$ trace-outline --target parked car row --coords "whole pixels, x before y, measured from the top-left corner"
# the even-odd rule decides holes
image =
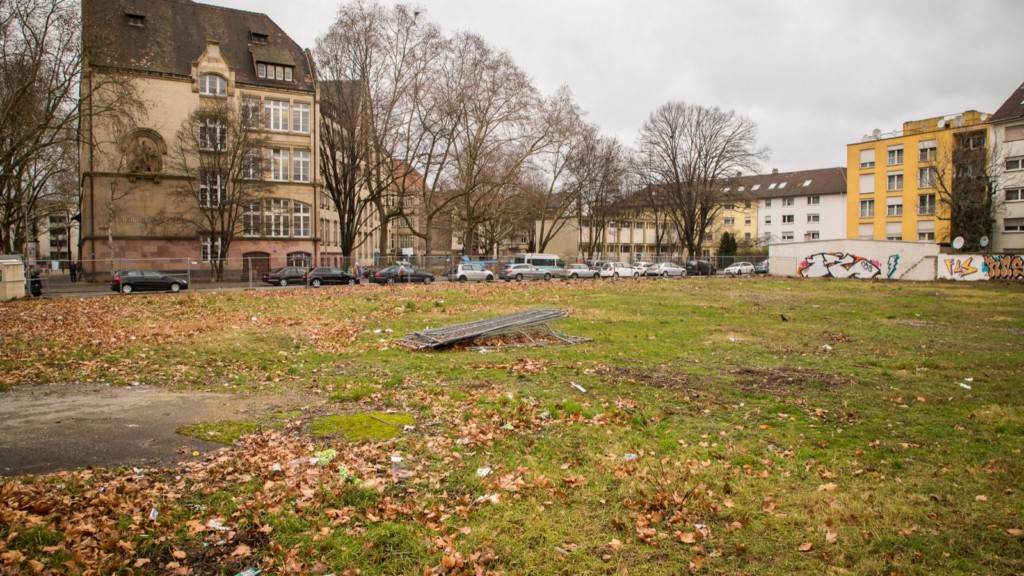
[[[472,281],[489,282],[499,279],[507,282],[529,280],[621,278],[698,276],[716,274],[716,268],[706,260],[690,260],[684,266],[671,262],[650,263],[638,262],[633,265],[617,262],[600,261],[541,267],[526,263],[508,263],[496,274],[481,263],[460,263],[446,272],[445,276],[452,282],[467,282]],[[316,288],[325,285],[354,285],[360,282],[359,276],[336,267],[319,267],[308,269],[298,266],[284,266],[263,274],[262,281],[276,286],[305,285]],[[188,282],[184,278],[148,270],[124,270],[114,274],[111,281],[111,290],[127,294],[137,291],[166,291],[177,292],[188,288]],[[368,282],[376,284],[413,283],[432,283],[436,277],[428,272],[417,270],[409,264],[402,263],[386,267],[369,275]],[[737,262],[722,270],[725,275],[735,276],[768,272],[768,259],[755,265],[749,262]]]

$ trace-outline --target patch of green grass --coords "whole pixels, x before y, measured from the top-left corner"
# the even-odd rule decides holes
[[[333,392],[329,397],[330,401],[336,403],[340,403],[357,402],[370,396],[377,391],[375,388],[368,385],[358,384],[351,387]]]
[[[247,421],[227,420],[209,422],[201,422],[185,426],[177,430],[178,434],[212,442],[228,445],[232,444],[241,436],[254,433],[261,430],[282,428],[287,421],[300,415],[299,411],[276,411]]]
[[[404,426],[414,424],[414,417],[410,414],[399,414],[374,412],[370,413],[331,415],[314,419],[309,425],[309,429],[312,434],[319,437],[341,436],[350,441],[379,441],[397,437],[401,434]]]

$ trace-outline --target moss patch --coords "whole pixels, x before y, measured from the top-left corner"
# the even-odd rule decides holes
[[[351,441],[380,441],[396,437],[402,432],[403,426],[414,424],[414,417],[410,414],[390,414],[374,412],[370,413],[325,416],[314,420],[310,424],[310,432],[314,435],[322,437],[340,435]]]

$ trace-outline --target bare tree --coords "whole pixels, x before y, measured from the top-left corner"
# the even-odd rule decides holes
[[[528,204],[537,226],[531,226],[531,240],[535,242],[535,251],[544,252],[547,246],[563,229],[570,220],[577,205],[577,199],[581,191],[581,182],[571,177],[570,167],[573,157],[584,145],[587,127],[583,120],[583,112],[574,101],[568,87],[563,87],[542,104],[540,121],[547,138],[526,165],[527,178],[533,181],[534,199]]]
[[[26,239],[26,233],[53,205],[51,201],[40,202],[41,195],[49,195],[55,188],[50,179],[59,178],[69,181],[66,173],[76,171],[78,138],[90,143],[96,136],[81,120],[87,115],[108,117],[113,124],[122,124],[144,112],[133,84],[117,73],[83,82],[82,26],[78,4],[72,0],[1,0],[0,5],[0,251],[16,250]],[[97,39],[110,32],[106,29],[95,33]]]
[[[195,232],[203,243],[203,256],[210,262],[213,280],[222,282],[226,257],[232,243],[240,233],[258,234],[262,232],[262,222],[242,222],[247,213],[261,213],[254,204],[260,201],[269,189],[264,181],[262,152],[267,139],[259,131],[250,129],[249,123],[229,99],[205,102],[185,119],[176,134],[172,157],[175,170],[185,178],[175,192],[184,200],[182,209],[170,219]],[[269,158],[270,169],[277,160]]]
[[[454,193],[460,198],[457,210],[460,227],[464,232],[463,244],[468,250],[477,245],[476,234],[479,227],[494,214],[487,208],[493,204],[490,196],[499,194],[520,179],[524,163],[547,141],[547,127],[534,122],[538,101],[537,92],[527,76],[506,53],[494,51],[480,36],[464,33],[454,39],[452,46],[457,86],[449,95],[449,104],[455,112],[457,119],[452,160]]]
[[[360,233],[374,214],[379,227],[380,253],[387,251],[389,223],[400,217],[404,209],[403,192],[415,169],[414,156],[420,152],[410,143],[414,137],[419,93],[416,88],[432,65],[440,35],[435,27],[419,21],[419,12],[405,5],[386,8],[372,2],[359,1],[342,7],[328,33],[317,41],[315,52],[319,73],[323,79],[321,99],[325,110],[321,132],[321,156],[325,187],[341,219],[341,249],[348,258],[362,241]]]
[[[571,176],[579,190],[576,211],[580,230],[579,247],[585,259],[593,259],[604,252],[607,227],[613,216],[615,206],[623,197],[628,171],[628,156],[624,147],[617,139],[601,136],[595,127],[590,127],[586,132],[580,147],[573,155],[569,168]]]
[[[919,210],[935,209],[936,218],[950,222],[950,240],[960,236],[964,239],[963,250],[976,251],[984,249],[982,238],[991,239],[996,214],[1002,204],[998,201],[996,184],[1003,169],[1004,155],[999,145],[988,146],[986,128],[981,128],[958,132],[953,135],[951,147],[940,152],[934,165],[922,167],[918,175],[918,188],[934,187],[939,205],[919,206]]]
[[[662,187],[667,195],[679,237],[691,258],[700,254],[704,238],[722,205],[719,191],[723,183],[740,172],[755,171],[759,162],[766,157],[768,150],[756,148],[757,124],[735,113],[674,101],[662,106],[650,115],[639,132],[639,163],[646,171],[643,176],[647,184]]]

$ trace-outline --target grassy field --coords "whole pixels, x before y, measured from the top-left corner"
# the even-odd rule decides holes
[[[246,421],[200,423],[190,433],[234,443],[231,448],[161,471],[93,470],[0,480],[0,573],[234,574],[249,566],[273,574],[996,574],[1024,574],[1024,389],[1024,289],[999,283],[914,283],[760,278],[339,288],[94,298],[0,304],[2,387],[39,382],[140,382],[189,391],[304,395],[302,406]],[[562,333],[593,339],[581,344],[410,352],[394,344],[410,331],[501,315],[529,308],[565,308],[570,316],[554,326]]]

